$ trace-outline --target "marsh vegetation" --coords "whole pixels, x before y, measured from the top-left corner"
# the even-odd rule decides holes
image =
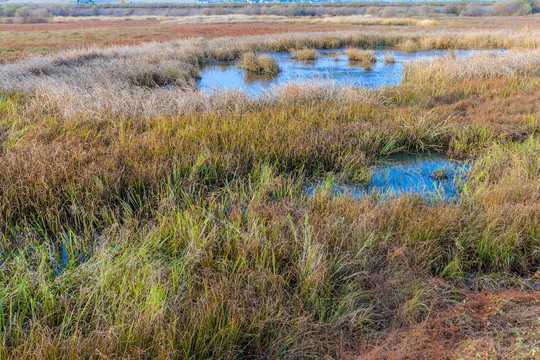
[[[298,85],[311,82],[324,83],[332,87],[357,86],[374,89],[384,86],[393,86],[401,84],[404,77],[404,67],[413,62],[424,62],[439,57],[458,57],[464,62],[469,56],[491,53],[503,53],[503,51],[456,50],[451,52],[446,50],[435,50],[413,53],[406,53],[402,51],[386,50],[380,50],[368,51],[356,49],[338,49],[334,50],[312,50],[317,60],[296,60],[288,53],[267,53],[263,55],[273,57],[281,71],[273,76],[255,75],[246,72],[236,65],[243,63],[235,61],[213,62],[203,67],[196,85],[203,92],[235,90],[242,90],[253,96],[268,96],[277,88],[293,83]]]
[[[317,54],[315,50],[315,49],[304,48],[302,49],[291,49],[290,51],[292,59],[299,60],[307,61],[312,60],[316,60],[317,58]]]
[[[356,48],[347,48],[346,51],[347,56],[349,60],[355,62],[372,63],[372,64],[377,62],[377,59],[374,52]]]
[[[239,66],[248,73],[260,75],[273,76],[277,75],[281,71],[275,59],[267,55],[260,55],[250,52],[248,52],[241,55]]]
[[[538,271],[540,264],[540,57],[538,36],[513,31],[415,31],[379,33],[344,32],[159,42],[128,46],[98,47],[33,57],[0,67],[0,330],[0,358],[284,358],[473,358],[478,352],[493,357],[506,353],[517,359],[535,356],[540,324],[529,315],[538,307]],[[477,53],[466,58],[448,56],[405,64],[402,84],[374,89],[316,83],[282,85],[257,98],[241,91],[200,92],[195,88],[202,67],[216,61],[242,61],[248,71],[271,68],[259,54],[294,49],[405,48],[412,40],[419,49],[512,49],[503,53]],[[356,198],[330,189],[371,184],[378,165],[398,154],[440,154],[467,164],[467,172],[454,201],[434,201],[423,194],[390,194],[381,202],[377,192]],[[452,169],[434,169],[425,174],[439,182],[452,175]],[[325,184],[307,193],[306,187],[315,182]]]

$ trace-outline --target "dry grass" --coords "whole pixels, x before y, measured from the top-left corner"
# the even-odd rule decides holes
[[[385,64],[395,64],[396,60],[395,62],[395,57],[392,55],[384,55],[384,60]]]
[[[371,64],[378,62],[374,52],[356,48],[347,48],[346,51],[347,56],[349,60],[350,61],[355,62],[359,62]]]
[[[315,50],[313,49],[309,49],[306,48],[302,49],[291,49],[290,52],[293,59],[298,60],[304,61],[315,60],[317,59],[317,55]]]
[[[241,55],[239,66],[241,68],[247,72],[253,74],[271,76],[277,75],[280,71],[277,61],[271,57],[267,55],[258,55],[252,52],[248,52]]]
[[[423,358],[451,359],[460,358],[464,359],[481,358],[534,359],[540,346],[537,334],[540,329],[540,323],[536,315],[540,309],[540,295],[538,291],[519,292],[513,290],[497,293],[489,293],[485,292],[468,297],[461,303],[436,309],[432,317],[416,325],[411,329],[404,332],[394,332],[380,345],[359,357],[361,359],[400,359]]]
[[[234,37],[253,35],[264,35],[316,31],[335,31],[337,27],[331,26],[284,23],[265,23],[201,24],[172,24],[153,20],[133,21],[87,21],[63,23],[35,24],[12,24],[0,25],[0,61],[10,61],[35,54],[53,53],[63,49],[77,49],[89,46],[134,45],[146,42],[157,41],[161,42],[189,38],[209,38],[229,36]]]
[[[526,52],[518,52],[494,53],[476,54],[463,58],[451,57],[437,58],[431,61],[414,62],[406,65],[404,71],[404,77],[407,81],[422,82],[426,83],[431,82],[441,82],[445,83],[468,80],[476,80],[507,77],[519,79],[525,78],[536,77],[540,75],[540,51],[528,51]]]
[[[424,50],[453,47],[457,49],[472,48],[539,48],[538,17],[522,17],[520,18],[475,18],[439,19],[441,26],[431,26],[429,30],[424,27],[405,26],[396,31],[396,27],[391,25],[352,25],[336,23],[315,23],[294,21],[290,22],[258,23],[254,24],[246,22],[218,24],[172,24],[157,20],[103,21],[88,21],[42,24],[8,24],[0,25],[0,59],[7,60],[28,56],[31,54],[52,52],[59,49],[74,48],[93,45],[127,45],[150,41],[168,41],[178,39],[203,37],[208,38],[224,36],[270,35],[284,33],[309,32],[333,32],[340,30],[360,32],[367,37],[376,37],[399,38],[403,41],[410,38],[420,42],[420,48]]]
[[[411,39],[408,39],[401,44],[401,50],[402,50],[408,53],[414,53],[418,51],[419,49],[417,42]]]
[[[287,51],[292,48],[339,48],[348,46],[367,47],[383,46],[398,47],[408,37],[392,33],[381,35],[365,35],[354,33],[276,35],[270,38],[257,36],[242,39],[208,40],[196,39],[170,42],[165,45],[161,43],[148,43],[143,45],[75,50],[58,55],[32,58],[20,63],[1,67],[1,85],[5,91],[14,91],[33,95],[40,100],[35,103],[61,107],[61,113],[85,112],[94,115],[107,114],[118,116],[122,114],[174,112],[183,107],[191,107],[183,97],[162,90],[161,85],[173,85],[178,90],[191,88],[198,76],[198,67],[211,61],[238,59],[243,52]],[[506,41],[495,35],[478,34],[468,45],[480,47]],[[454,48],[463,48],[462,37],[451,36],[442,38]],[[425,43],[437,45],[443,41],[428,41],[434,37],[424,37]],[[156,91],[149,93],[140,87],[154,87]],[[521,44],[521,36],[513,40],[516,46]]]
[[[157,16],[153,15],[125,16],[93,16],[79,17],[57,16],[52,18],[52,22],[61,23],[88,21],[158,21],[164,23],[179,24],[183,24],[232,23],[271,22],[276,22],[285,21],[290,19],[284,16],[262,15],[229,14],[229,15],[198,15],[186,16]]]
[[[313,23],[319,24],[324,23],[356,25],[374,26],[378,25],[389,26],[404,26],[419,25],[426,20],[421,20],[401,18],[374,18],[369,16],[363,15],[351,15],[349,16],[335,16],[327,17],[320,19],[302,19],[297,21]]]
[[[422,26],[437,26],[441,25],[439,22],[431,19],[426,19],[418,21],[417,25]]]

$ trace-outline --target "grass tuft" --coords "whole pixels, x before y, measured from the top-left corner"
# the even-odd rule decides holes
[[[394,56],[392,55],[384,55],[384,60],[385,64],[395,64],[396,61]]]
[[[317,59],[317,55],[315,49],[312,49],[305,48],[301,49],[291,49],[290,52],[292,56],[293,59],[297,60],[306,61],[315,60]]]
[[[374,52],[370,51],[368,51],[356,48],[347,48],[346,51],[349,61],[354,62],[359,62],[369,64],[373,64],[377,62],[377,59]]]
[[[279,74],[280,70],[277,61],[271,57],[267,55],[258,55],[254,53],[249,52],[241,55],[241,61],[239,65],[242,69],[249,73],[261,75],[273,76]]]
[[[400,46],[402,50],[408,53],[416,53],[418,50],[419,52],[419,47],[416,41],[412,40],[413,39],[409,39],[405,41]]]

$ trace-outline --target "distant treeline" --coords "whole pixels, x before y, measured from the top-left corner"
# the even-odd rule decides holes
[[[238,3],[218,4],[113,4],[78,5],[72,4],[6,4],[0,5],[0,16],[7,22],[33,23],[48,22],[50,18],[62,16],[76,17],[101,16],[186,16],[243,14],[248,15],[271,15],[291,17],[309,17],[367,15],[386,17],[426,17],[449,16],[497,16],[526,15],[540,12],[540,0],[503,0],[505,1],[487,3],[483,2],[413,3],[402,2],[393,4],[373,3],[327,4],[280,3],[276,4],[242,4]]]

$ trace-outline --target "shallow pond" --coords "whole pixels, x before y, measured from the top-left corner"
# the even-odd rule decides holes
[[[294,83],[299,83],[316,80],[325,83],[359,86],[370,88],[398,85],[402,80],[403,64],[415,60],[424,60],[439,56],[449,56],[449,52],[444,50],[437,50],[425,52],[409,53],[399,51],[375,50],[377,61],[370,70],[365,70],[360,64],[349,61],[344,49],[339,50],[317,50],[318,59],[311,61],[300,61],[292,59],[290,52],[267,54],[276,59],[282,71],[275,77],[271,78],[249,75],[243,70],[238,68],[237,62],[213,64],[206,66],[201,73],[201,78],[198,84],[201,90],[217,89],[228,90],[243,90],[255,95],[260,95],[272,87]],[[467,56],[481,51],[475,50],[454,50],[455,56]],[[385,64],[384,56],[393,56],[395,63],[391,64]]]
[[[405,194],[419,195],[435,199],[448,200],[455,198],[459,195],[460,185],[464,182],[469,168],[469,164],[447,159],[444,155],[432,154],[424,154],[420,155],[400,155],[388,157],[370,171],[371,180],[368,186],[332,185],[331,190],[334,195],[349,195],[353,197],[360,197],[375,194],[380,194],[382,198],[393,196],[401,196]],[[307,194],[311,195],[325,183],[321,183],[306,188]]]

